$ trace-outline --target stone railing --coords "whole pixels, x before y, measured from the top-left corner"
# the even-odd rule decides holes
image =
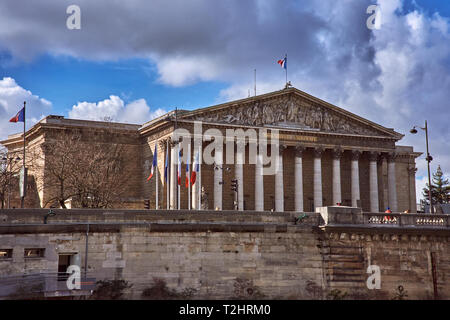
[[[443,228],[450,228],[450,215],[425,214],[397,213],[363,213],[361,208],[344,207],[338,206],[334,206],[332,207],[325,207],[317,208],[317,212],[321,214],[324,226],[354,225],[375,226],[404,227],[417,227],[426,228],[430,227]]]
[[[450,215],[422,214],[399,214],[377,213],[363,213],[364,220],[364,224],[377,225],[385,225],[408,226],[429,226],[446,227],[450,227]]]

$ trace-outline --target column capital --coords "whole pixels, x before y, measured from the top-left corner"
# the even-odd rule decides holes
[[[410,176],[415,176],[416,173],[418,169],[414,166],[411,166],[407,169]]]
[[[300,158],[301,156],[302,158],[303,150],[304,152],[306,148],[302,145],[296,145],[295,148],[295,156]]]
[[[171,137],[167,139],[170,147],[174,147],[180,142],[175,140]]]
[[[158,144],[160,148],[162,148],[166,147],[166,146],[169,142],[169,138],[165,139],[163,139],[158,141]]]
[[[378,161],[380,154],[381,153],[376,151],[373,151],[369,152],[369,160],[372,161]]]
[[[337,160],[341,158],[343,154],[343,150],[341,148],[337,147],[332,150],[333,158]]]
[[[285,145],[280,144],[278,147],[280,153],[282,153],[286,148],[287,150],[287,146]]]
[[[317,158],[321,158],[324,151],[324,149],[320,147],[316,147],[318,148],[314,148],[314,157]]]
[[[351,151],[352,153],[352,160],[359,160],[359,159],[361,155],[361,151],[357,150],[353,150]]]
[[[386,154],[387,161],[390,162],[395,162],[396,159],[398,155],[396,152],[390,152]]]

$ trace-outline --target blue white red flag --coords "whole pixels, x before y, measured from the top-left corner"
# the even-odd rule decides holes
[[[181,185],[181,151],[180,149],[178,156],[178,168],[177,173],[178,185]]]
[[[168,152],[166,152],[165,168],[164,171],[164,181],[167,182],[168,174]]]
[[[284,59],[280,60],[278,60],[278,63],[282,68],[287,69],[287,55]]]
[[[199,154],[198,151],[194,159],[193,168],[191,175],[191,185],[194,185],[196,181],[196,176],[198,171],[199,173]]]
[[[154,154],[151,170],[151,172],[148,178],[147,179],[148,182],[152,177],[154,173],[154,168],[156,167],[157,163],[157,144],[155,144]]]
[[[9,122],[25,122],[25,108],[22,108],[14,117],[9,120]]]
[[[189,160],[186,164],[186,176],[185,187],[188,188],[189,186]]]

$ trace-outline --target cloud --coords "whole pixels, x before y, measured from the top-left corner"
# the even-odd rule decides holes
[[[5,139],[10,134],[22,132],[23,128],[22,124],[10,123],[9,119],[16,115],[19,110],[23,107],[23,102],[26,101],[26,120],[27,129],[36,123],[41,119],[51,110],[52,103],[43,98],[42,98],[23,88],[11,77],[4,77],[0,82],[0,139]]]
[[[74,105],[69,113],[69,118],[78,119],[98,121],[103,121],[106,119],[110,119],[115,122],[119,122],[141,124],[162,115],[167,112],[162,109],[157,109],[154,111],[150,111],[150,107],[146,103],[145,99],[141,99],[133,101],[127,104],[119,97],[112,94],[109,98],[99,102],[80,102],[76,105]]]
[[[401,0],[380,0],[382,25],[378,31],[366,28],[367,8],[374,0],[348,1],[240,0],[219,1],[193,0],[187,4],[185,0],[162,0],[98,1],[78,0],[82,17],[81,30],[67,30],[66,25],[66,9],[71,1],[33,0],[25,7],[22,2],[0,1],[0,50],[10,53],[14,62],[32,59],[40,54],[67,55],[79,58],[99,61],[143,57],[155,63],[160,83],[176,87],[190,85],[200,81],[219,81],[230,85],[221,92],[217,102],[248,96],[248,89],[253,94],[253,70],[257,68],[257,83],[258,93],[281,89],[284,85],[284,71],[276,63],[287,51],[289,78],[294,86],[380,124],[406,134],[400,144],[413,145],[417,151],[425,151],[425,140],[423,131],[413,137],[408,132],[412,125],[423,125],[427,118],[430,131],[430,149],[434,159],[432,171],[440,164],[450,171],[450,133],[448,104],[450,88],[450,19],[437,13],[429,14],[413,2],[413,8],[406,11]],[[152,115],[145,101],[138,100],[126,105],[120,98],[112,97],[97,103],[80,103],[70,111],[80,117],[116,116],[119,120],[122,115],[133,122],[139,120],[138,114]],[[418,177],[426,176],[426,163],[423,156],[417,160]]]

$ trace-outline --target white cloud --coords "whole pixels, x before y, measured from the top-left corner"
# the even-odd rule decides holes
[[[118,122],[142,124],[166,113],[163,109],[156,109],[155,111],[151,111],[145,100],[146,99],[141,99],[133,101],[127,104],[119,97],[112,94],[109,98],[99,102],[80,102],[76,105],[73,106],[71,111],[69,111],[69,118],[78,119],[100,121],[104,121],[106,117],[109,118],[113,121]]]
[[[23,127],[21,123],[10,123],[9,119],[16,115],[16,114],[23,106],[23,102],[26,101],[26,120],[27,129],[36,123],[41,119],[51,110],[52,103],[34,94],[30,91],[23,88],[11,77],[4,77],[0,82],[0,139],[5,139],[9,134],[21,132]]]
[[[207,81],[216,79],[220,73],[219,71],[220,65],[209,58],[205,57],[183,57],[178,57],[158,60],[158,65],[159,81],[162,83],[174,86],[185,86],[200,81]]]
[[[450,170],[450,133],[448,104],[450,92],[450,19],[437,14],[429,15],[419,7],[408,13],[403,13],[402,0],[380,0],[382,25],[380,30],[368,30],[366,9],[374,0],[327,2],[322,0],[298,1],[257,0],[251,1],[230,0],[221,3],[204,0],[193,1],[188,4],[183,0],[166,0],[120,2],[79,0],[82,13],[82,29],[75,32],[66,30],[64,21],[65,3],[43,0],[25,7],[14,1],[0,1],[0,49],[8,51],[16,59],[29,59],[42,53],[61,54],[92,60],[111,60],[140,57],[149,58],[155,63],[160,83],[173,86],[185,86],[200,81],[221,81],[230,85],[221,92],[219,99],[224,100],[248,97],[248,88],[253,96],[253,69],[257,69],[258,94],[284,87],[284,72],[275,62],[288,51],[289,79],[295,87],[342,107],[361,116],[406,134],[400,144],[413,145],[416,150],[425,151],[424,132],[413,136],[408,133],[412,125],[423,125],[425,118],[429,124],[431,153],[434,157],[433,166],[440,164]],[[100,119],[105,116],[115,117],[119,120],[142,123],[156,115],[142,99],[127,104],[119,98],[112,97],[97,103],[80,103],[70,111],[79,118]],[[417,160],[418,177],[426,176],[426,163],[423,156]],[[0,110],[5,98],[0,95]]]

